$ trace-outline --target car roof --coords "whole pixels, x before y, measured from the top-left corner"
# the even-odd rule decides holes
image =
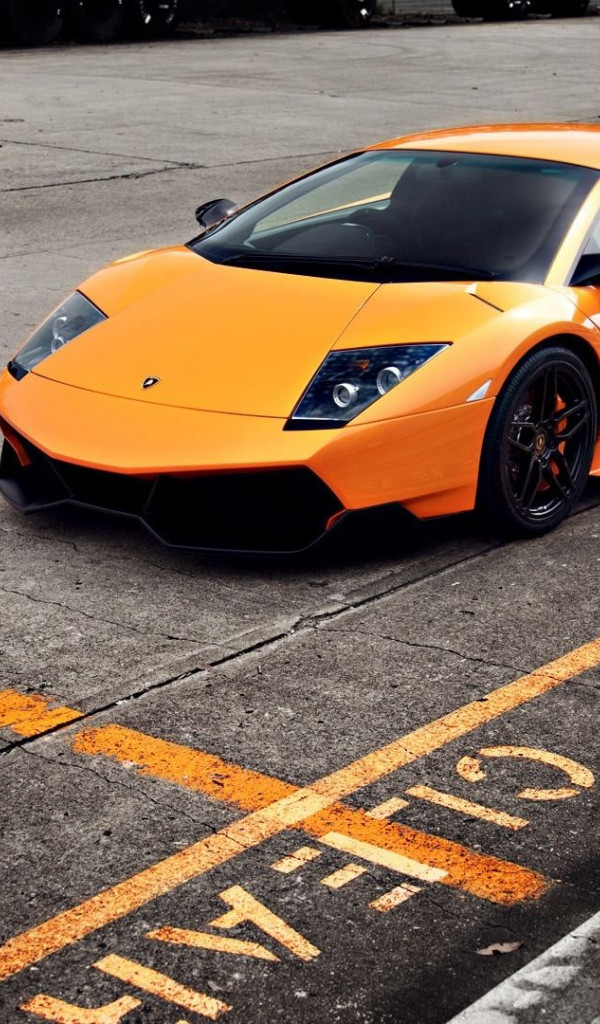
[[[585,166],[600,170],[600,125],[559,123],[555,124],[510,124],[473,126],[432,131],[409,135],[385,141],[369,148],[374,150],[381,149],[410,149],[461,152],[543,159]]]

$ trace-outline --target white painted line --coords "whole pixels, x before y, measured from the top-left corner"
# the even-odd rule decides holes
[[[600,912],[590,919],[451,1020],[447,1024],[518,1024],[521,1011],[533,1006],[543,1007],[544,1019],[550,1014],[552,1001],[580,972],[584,966],[584,957],[600,940]]]
[[[416,861],[401,854],[361,841],[356,840],[349,836],[334,832],[330,832],[320,837],[320,842],[340,851],[356,857],[424,881],[433,882],[439,881],[447,876],[447,872]]]
[[[398,810],[403,809],[410,806],[410,801],[397,797],[393,797],[375,806],[366,812],[367,816],[379,820],[383,820],[391,818]]]
[[[321,855],[321,851],[307,846],[298,849],[290,855],[283,858],[271,864],[271,869],[285,874],[293,872],[303,867],[303,866]]]
[[[387,913],[401,904],[406,902],[421,891],[420,887],[405,883],[384,894],[370,903],[369,906],[381,913]]]

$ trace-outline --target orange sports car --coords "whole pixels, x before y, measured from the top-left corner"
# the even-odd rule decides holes
[[[481,507],[499,529],[533,535],[554,527],[573,509],[590,474],[599,476],[598,407],[600,396],[600,128],[583,125],[503,125],[431,132],[395,139],[336,160],[239,209],[224,199],[205,204],[196,213],[203,231],[187,245],[138,254],[117,261],[88,279],[49,316],[10,361],[0,380],[0,420],[5,439],[0,468],[0,490],[12,504],[26,512],[69,503],[137,518],[168,545],[197,549],[302,551],[352,516],[373,509],[428,519]]]

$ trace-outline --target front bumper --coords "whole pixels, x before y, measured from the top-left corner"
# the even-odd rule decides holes
[[[67,502],[141,519],[164,542],[175,546],[236,551],[298,551],[311,545],[349,513],[396,505],[418,518],[444,516],[474,508],[481,448],[492,399],[379,422],[352,425],[338,430],[285,431],[285,420],[173,407],[146,400],[121,399],[58,383],[31,372],[18,383],[6,372],[0,376],[0,421],[6,434],[17,438],[12,457],[8,445],[0,471],[2,493],[16,506],[27,511]],[[19,445],[28,454],[19,462]]]
[[[133,476],[92,469],[52,459],[23,438],[8,429],[0,460],[0,491],[11,504],[26,513],[68,504],[136,519],[167,546],[198,550],[258,553],[295,553],[313,546],[344,513],[343,506],[326,485],[306,467],[226,473],[208,473],[178,476],[163,474],[152,476]]]

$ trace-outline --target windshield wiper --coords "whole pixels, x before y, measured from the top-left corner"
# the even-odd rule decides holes
[[[475,278],[490,280],[494,279],[496,275],[491,271],[485,269],[468,266],[423,261],[405,260],[390,256],[384,256],[375,261],[375,267],[388,267],[392,269],[399,269],[431,271],[438,273],[449,273],[470,279]]]
[[[369,270],[374,269],[378,261],[370,259],[365,259],[358,257],[332,256],[325,256],[305,254],[257,252],[243,252],[225,258],[222,262],[228,265],[237,263],[276,264],[288,265],[292,264],[311,265],[327,267],[334,266],[350,267]]]
[[[297,266],[302,267],[354,269],[383,276],[385,280],[391,281],[395,280],[394,271],[412,271],[424,276],[422,280],[427,280],[428,273],[448,275],[458,279],[481,279],[492,280],[495,276],[493,272],[479,268],[432,262],[404,260],[389,256],[375,258],[363,257],[327,256],[304,254],[257,252],[242,252],[227,257],[221,261],[228,265],[242,264],[252,266]]]

